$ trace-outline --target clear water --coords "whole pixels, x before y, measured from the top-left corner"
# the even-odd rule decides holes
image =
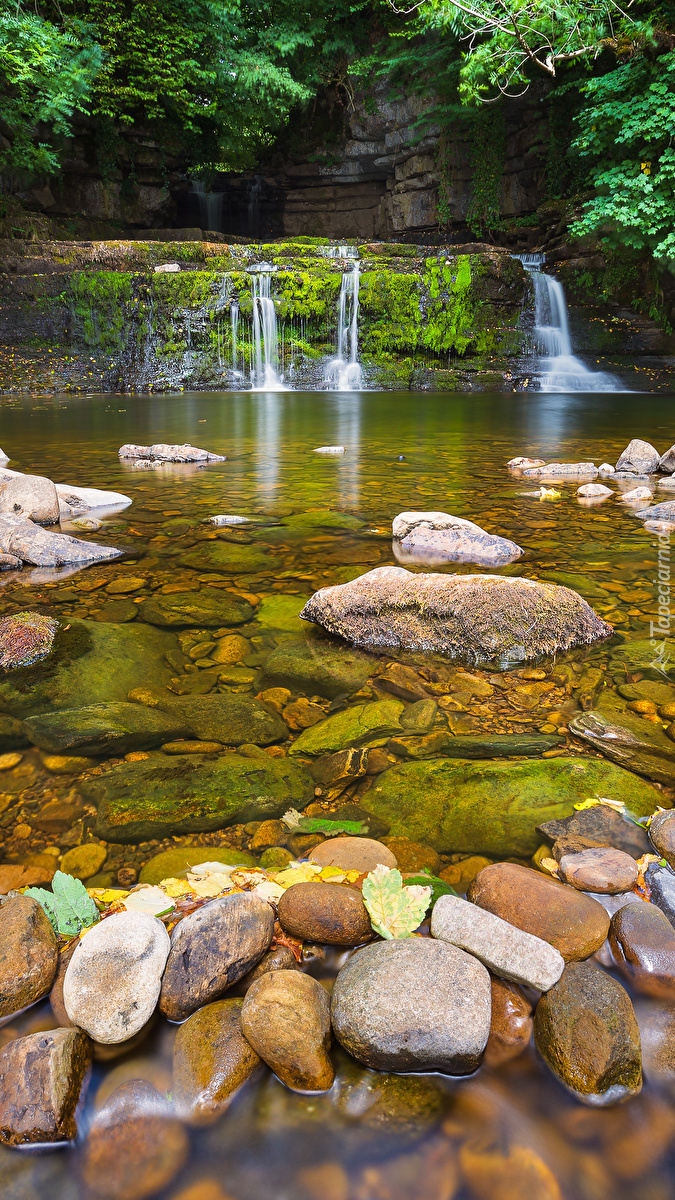
[[[178,571],[173,561],[183,537],[161,529],[169,513],[197,519],[218,513],[277,516],[322,507],[360,514],[371,530],[358,536],[319,531],[301,539],[269,542],[285,564],[275,575],[236,579],[239,586],[298,595],[393,559],[388,533],[393,516],[403,509],[439,509],[462,515],[524,546],[527,575],[567,572],[595,591],[592,606],[629,637],[645,637],[655,613],[656,539],[617,498],[598,505],[580,505],[573,483],[561,483],[561,500],[548,502],[520,494],[538,485],[509,476],[504,463],[519,453],[551,460],[613,462],[632,436],[644,437],[664,452],[675,440],[671,396],[590,394],[430,395],[413,399],[407,393],[249,393],[96,397],[11,400],[3,404],[1,444],[13,468],[66,482],[126,492],[134,504],[94,538],[134,548],[141,573],[154,583],[177,577],[198,589],[198,572]],[[585,1109],[562,1090],[531,1048],[512,1062],[462,1080],[381,1076],[336,1055],[337,1081],[330,1093],[318,1097],[294,1096],[268,1074],[249,1082],[215,1126],[190,1130],[190,1160],[159,1198],[177,1200],[194,1184],[191,1200],[581,1200],[664,1200],[671,1195],[675,1150],[675,1071],[650,1072],[641,1096],[614,1110]],[[10,1200],[86,1200],[79,1182],[80,1145],[50,1153],[0,1152],[0,1173]],[[96,1062],[80,1121],[83,1138],[94,1110],[119,1082],[132,1078],[149,1079],[162,1092],[171,1093],[171,1056],[176,1027],[161,1022],[138,1050],[108,1063]],[[118,462],[121,443],[191,442],[229,456],[224,464],[139,471]],[[87,586],[129,569],[115,564],[74,573],[69,580],[77,596],[59,607],[59,615],[97,616],[104,594]],[[5,578],[0,600],[4,614],[50,598],[51,591],[25,571]],[[55,1025],[46,1001],[0,1028],[0,1043]],[[36,752],[26,752],[33,798],[43,785],[45,798],[60,782],[42,772]],[[28,849],[9,826],[4,831],[4,861]],[[309,970],[331,982],[334,957],[320,955]],[[315,446],[345,444],[346,455],[333,458],[312,454]],[[128,1200],[111,1179],[107,1193],[115,1200]],[[655,1001],[639,1000],[641,1014],[653,1013]]]

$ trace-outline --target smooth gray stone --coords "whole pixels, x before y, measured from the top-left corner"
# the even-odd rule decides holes
[[[449,942],[470,953],[496,974],[504,978],[545,992],[557,982],[566,964],[561,954],[547,942],[512,925],[507,921],[457,896],[443,895],[436,903],[432,912],[431,927],[432,937]]]

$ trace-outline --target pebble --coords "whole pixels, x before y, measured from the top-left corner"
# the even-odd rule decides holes
[[[431,936],[449,942],[473,955],[494,973],[507,979],[545,992],[559,980],[564,968],[564,959],[548,942],[525,932],[490,912],[457,896],[443,895],[437,901],[432,911]]]
[[[642,902],[622,908],[611,919],[609,938],[611,950],[620,969],[636,990],[646,994],[675,998],[675,930],[664,913],[655,905]]]
[[[244,999],[241,1017],[242,1030],[245,1038],[285,1085],[295,1091],[308,1092],[325,1091],[333,1085],[334,1071],[329,1052],[331,1040],[330,1004],[326,991],[315,979],[298,971],[281,970],[266,974],[252,984]]]
[[[58,956],[56,935],[42,908],[32,899],[26,896],[18,896],[10,899],[0,907],[0,1017],[8,1016],[35,1002],[48,992],[56,973]]]
[[[183,1116],[197,1124],[208,1124],[227,1108],[233,1094],[257,1068],[262,1060],[244,1037],[241,1030],[241,1012],[243,1000],[239,998],[228,998],[207,1005],[190,1016],[179,1028],[174,1044],[174,1096],[178,1110]]]
[[[102,867],[107,857],[107,847],[92,843],[75,847],[65,853],[60,864],[61,871],[81,880],[87,880],[98,872]]]
[[[447,943],[426,938],[410,938],[381,941],[357,951],[339,973],[333,991],[331,1013],[335,1035],[347,1052],[371,1068],[401,1072],[437,1070],[453,1074],[466,1074],[477,1068],[489,1036],[491,1016],[490,976],[484,966],[471,956]]]
[[[616,894],[632,890],[637,882],[638,872],[635,860],[625,852],[608,847],[586,849],[578,853],[563,855],[559,861],[561,878],[568,884],[582,891],[599,893]]]
[[[518,985],[501,979],[491,978],[491,994],[492,1000],[490,1033],[484,1056],[485,1064],[496,1067],[520,1055],[529,1045],[533,1030],[532,1005],[523,991]]]
[[[97,765],[97,760],[87,757],[75,755],[54,755],[43,753],[41,759],[43,765],[51,774],[80,774],[84,771]]]
[[[91,1060],[91,1049],[88,1039],[80,1030],[67,1028],[50,1030],[15,1039],[0,1050],[0,1142],[9,1145],[69,1141],[78,1135],[75,1115],[85,1074]]]
[[[483,856],[473,855],[462,859],[456,863],[452,863],[439,872],[439,878],[459,892],[465,892],[472,881],[481,870],[490,865],[492,860]]]
[[[513,863],[495,863],[481,871],[472,882],[467,893],[468,899],[528,933],[540,938],[554,946],[566,961],[587,958],[602,946],[606,938],[609,926],[609,916],[598,902],[537,871]]]
[[[292,936],[303,940],[349,946],[357,945],[371,938],[373,933],[369,915],[360,892],[352,887],[322,882],[300,882],[289,887],[280,898],[278,904],[278,916],[282,928]]]
[[[124,912],[111,915],[87,931],[80,940],[67,968],[63,988],[63,1002],[70,1021],[83,1029],[96,1041],[107,1044],[118,1044],[126,1041],[137,1033],[152,1016],[158,1000],[162,975],[170,948],[169,936],[162,922],[155,917],[139,912]]]
[[[617,981],[600,969],[587,963],[569,963],[559,982],[541,998],[535,1011],[534,1023],[535,1045],[557,1077],[583,1102],[593,1105],[607,1105],[617,1103],[639,1092],[642,1085],[640,1041],[637,1021],[627,992]]]
[[[668,862],[670,866],[675,868],[675,810],[671,809],[658,813],[653,817],[649,827],[649,836],[657,852]]]
[[[236,893],[213,901],[184,918],[178,924],[172,934],[171,948],[163,978],[159,1005],[162,1012],[169,1020],[180,1021],[205,1004],[220,997],[224,991],[249,971],[262,957],[270,945],[274,924],[274,912],[267,902],[249,893]]]
[[[137,1079],[126,1082],[115,1090],[94,1117],[82,1155],[81,1176],[88,1194],[96,1200],[144,1200],[165,1188],[186,1162],[189,1148],[187,1134],[181,1122],[170,1114],[168,1106],[151,1084]]]
[[[553,1172],[533,1149],[516,1143],[507,1150],[489,1148],[468,1143],[460,1148],[459,1161],[462,1174],[468,1186],[472,1200],[562,1200],[562,1194],[557,1180]]]
[[[398,866],[396,854],[382,843],[373,839],[362,837],[335,837],[322,842],[312,850],[312,860],[323,865],[333,865],[345,870],[355,870],[361,873],[368,873],[381,864],[392,869]]]

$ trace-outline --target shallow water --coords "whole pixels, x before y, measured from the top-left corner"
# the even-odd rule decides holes
[[[526,553],[513,570],[535,578],[562,571],[603,617],[629,638],[646,638],[656,613],[656,539],[618,498],[583,506],[576,497],[577,482],[558,482],[559,501],[519,495],[540,485],[508,474],[504,463],[519,453],[548,460],[614,462],[631,437],[645,438],[663,452],[675,441],[672,397],[660,395],[419,395],[388,393],[200,393],[171,396],[91,396],[3,402],[0,442],[13,468],[63,482],[125,492],[134,504],[108,519],[93,539],[128,548],[131,559],[69,573],[64,587],[43,572],[31,586],[29,569],[0,578],[2,615],[43,604],[60,615],[107,619],[108,585],[132,573],[146,581],[133,599],[178,580],[191,590],[218,581],[171,561],[205,532],[187,524],[221,512],[273,519],[318,508],[353,513],[368,522],[362,534],[321,529],[295,534],[271,523],[254,542],[282,559],[280,569],[232,576],[231,586],[261,595],[280,593],[299,598],[393,560],[389,534],[392,517],[404,509],[450,510],[520,544]],[[647,1059],[647,1081],[641,1096],[614,1110],[588,1109],[566,1094],[531,1048],[508,1065],[482,1069],[470,1079],[380,1076],[337,1055],[338,1081],[326,1096],[294,1096],[268,1073],[248,1082],[224,1118],[208,1128],[190,1130],[190,1161],[160,1196],[174,1200],[193,1184],[214,1181],[220,1189],[190,1193],[190,1200],[508,1200],[629,1200],[663,1200],[671,1194],[675,1150],[675,1070]],[[3,862],[16,862],[58,840],[21,833],[27,816],[74,781],[47,775],[36,751],[28,751],[16,771],[0,772],[0,793],[5,796]],[[78,1177],[80,1149],[76,1146],[47,1154],[1,1151],[0,1168],[10,1200],[76,1200],[83,1192]],[[80,1123],[83,1134],[96,1106],[124,1079],[147,1078],[162,1092],[171,1093],[171,1055],[176,1026],[161,1022],[137,1051],[110,1063],[96,1062]],[[223,464],[136,469],[116,458],[121,443],[186,442],[229,456]],[[455,732],[553,730],[544,709],[512,706],[462,713]],[[0,1029],[0,1043],[56,1024],[45,1001]],[[159,848],[154,846],[111,848],[108,866],[139,865]],[[319,957],[308,969],[331,982],[333,957]],[[603,647],[570,655],[604,667]],[[345,456],[320,457],[313,448],[343,443]],[[643,999],[638,1006],[647,1025],[657,1003]],[[217,846],[218,833],[194,840]],[[109,1196],[126,1200],[111,1181]]]

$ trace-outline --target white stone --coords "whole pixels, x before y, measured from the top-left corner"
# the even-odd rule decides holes
[[[656,449],[651,444],[639,439],[632,439],[620,456],[616,464],[616,471],[628,471],[640,474],[652,474],[659,468],[661,457]]]
[[[35,566],[51,567],[109,559],[119,557],[122,551],[114,548],[80,540],[71,536],[45,530],[25,517],[0,514],[0,553],[11,555]]]
[[[583,485],[578,489],[576,495],[584,497],[605,498],[613,494],[613,490],[601,484],[592,483]]]
[[[393,548],[395,556],[399,562],[423,565],[440,565],[447,561],[459,561],[474,562],[481,565],[501,566],[514,561],[523,554],[522,549],[511,541],[488,533],[474,522],[443,512],[406,511],[397,515],[392,524]]]
[[[131,498],[121,493],[110,491],[76,486],[65,484],[55,484],[62,515],[69,515],[76,516],[93,509],[106,509],[114,511],[124,508],[132,503]]]
[[[247,523],[250,523],[250,518],[244,516],[230,515],[217,515],[207,519],[204,523],[213,526],[229,526]]]
[[[547,942],[516,927],[499,917],[458,896],[444,895],[435,903],[430,924],[432,937],[449,942],[472,954],[496,974],[508,980],[546,991],[558,981],[564,969],[564,960],[558,951]]]
[[[161,980],[170,949],[169,935],[161,921],[153,916],[137,912],[125,912],[112,915],[91,928],[81,939],[68,966],[64,980],[63,999],[69,1019],[97,1041],[106,1044],[117,1044],[128,1040],[142,1028],[153,1014],[160,994]]]
[[[327,455],[336,455],[334,456],[345,454],[346,450],[344,446],[340,445],[336,445],[334,446],[323,446],[316,448],[312,452]]]
[[[121,447],[118,453],[121,459],[141,459],[160,460],[166,462],[219,462],[226,461],[226,456],[219,455],[201,448],[194,447],[190,444],[173,444],[157,443],[150,446],[143,446],[132,444],[126,444]]]
[[[615,467],[612,465],[607,463],[603,463],[599,466],[598,470],[600,474],[615,474]]]
[[[13,477],[0,483],[0,513],[29,519],[41,525],[51,525],[58,523],[60,515],[59,501],[55,486],[47,477],[17,474]]]
[[[621,500],[625,502],[639,502],[651,499],[653,494],[650,488],[644,486],[640,486],[620,495]]]
[[[515,457],[507,463],[507,467],[511,469],[518,469],[533,468],[544,465],[544,460],[525,457],[520,457]]]
[[[594,478],[599,473],[593,462],[567,463],[552,462],[535,468],[525,469],[523,473],[527,477],[558,478],[567,478],[574,479],[581,476],[590,476]]]
[[[177,263],[168,263],[155,266],[154,269],[154,273],[175,273],[180,271],[180,265]]]
[[[0,447],[0,460],[1,462],[5,462],[9,461],[9,457]]]

